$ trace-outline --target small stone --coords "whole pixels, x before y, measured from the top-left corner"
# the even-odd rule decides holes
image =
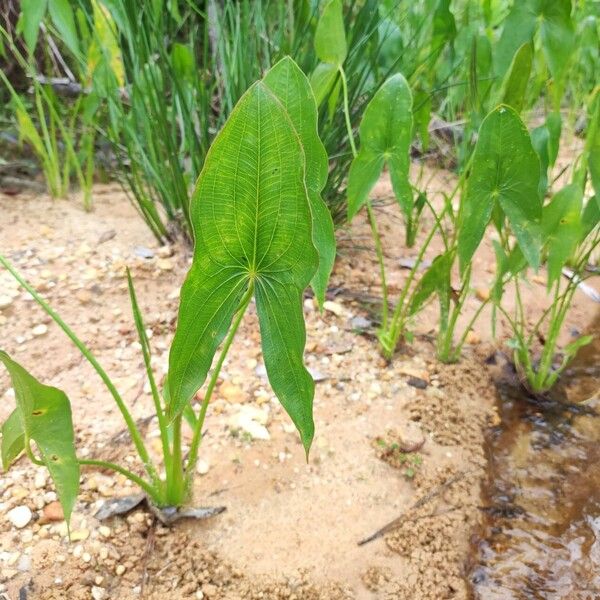
[[[243,403],[246,399],[246,395],[241,388],[229,382],[224,382],[220,387],[220,394],[228,401],[232,403]]]
[[[475,332],[471,331],[470,330],[467,334],[467,335],[465,340],[467,344],[474,345],[479,344],[480,340],[480,338]]]
[[[110,538],[111,534],[111,529],[107,526],[104,525],[99,527],[98,531],[100,535],[104,538]]]
[[[36,489],[42,489],[46,486],[47,482],[47,475],[45,471],[41,470],[40,470],[36,473],[34,481],[34,485]]]
[[[197,473],[200,475],[204,475],[208,473],[209,469],[209,464],[207,461],[203,460],[199,460],[196,467]]]
[[[154,257],[154,253],[151,249],[141,246],[137,246],[134,248],[134,252],[135,256],[145,259],[151,259]]]
[[[97,586],[92,586],[91,593],[93,600],[104,600],[107,598],[106,591],[104,588]]]
[[[21,529],[27,526],[30,522],[33,516],[31,510],[26,506],[17,506],[9,511],[7,514],[7,517],[10,523],[17,529]]]
[[[338,316],[342,316],[345,311],[344,307],[338,303],[331,301],[325,301],[323,304],[323,308],[327,311],[332,313]]]
[[[243,406],[239,413],[232,416],[229,422],[230,426],[233,430],[240,430],[248,435],[255,440],[270,440],[270,435],[266,425],[268,418],[268,414],[261,410],[251,406]]]
[[[117,576],[121,576],[125,573],[126,569],[126,568],[124,565],[120,564],[116,566],[115,572]]]
[[[84,290],[80,290],[76,293],[76,297],[78,301],[82,304],[87,304],[92,300],[92,296],[90,292],[88,290],[82,289]]]
[[[360,331],[370,329],[372,326],[372,321],[362,316],[359,315],[354,317],[350,320],[350,325],[353,330],[358,330]]]
[[[398,369],[399,374],[408,376],[409,378],[413,378],[420,379],[428,383],[430,378],[428,370],[415,368],[407,365],[400,365]]]
[[[325,374],[316,369],[312,368],[313,367],[308,367],[307,371],[308,370],[311,376],[315,382],[321,382],[327,380],[329,377]]]
[[[82,556],[82,560],[86,563],[88,563],[90,562],[92,557],[91,556],[88,552],[84,552]]]
[[[32,332],[33,336],[38,337],[42,336],[46,334],[48,330],[48,327],[44,324],[39,324],[32,329]]]
[[[428,382],[423,379],[416,377],[410,377],[407,381],[408,385],[409,385],[418,389],[426,389],[428,386]]]
[[[48,504],[43,508],[42,515],[42,520],[44,523],[51,522],[55,522],[64,520],[64,516],[63,511],[61,504],[57,501],[53,501]]]
[[[489,288],[478,288],[475,290],[475,294],[478,299],[483,302],[489,300],[490,296],[490,292]]]
[[[13,302],[13,298],[9,297],[11,296],[2,295],[0,297],[0,310],[3,310],[9,307]]]
[[[173,270],[174,266],[172,261],[168,259],[158,259],[157,264],[157,265],[160,270],[169,271]]]
[[[164,245],[159,248],[156,252],[159,258],[168,258],[174,255],[174,250],[173,246],[169,245]]]
[[[90,531],[86,529],[82,529],[80,530],[75,530],[71,532],[71,536],[70,537],[71,541],[75,542],[76,541],[83,541],[89,538],[90,532]]]

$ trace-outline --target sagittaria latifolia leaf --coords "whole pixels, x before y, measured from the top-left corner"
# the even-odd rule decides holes
[[[336,252],[334,226],[330,211],[321,196],[321,192],[326,184],[328,176],[328,158],[325,148],[318,135],[318,120],[317,109],[310,83],[304,73],[290,57],[284,57],[265,76],[263,81],[276,96],[285,108],[300,139],[304,151],[306,163],[306,183],[312,214],[313,242],[319,254],[319,266],[311,282],[316,297],[321,307],[325,299],[325,295]]]
[[[467,184],[458,238],[458,253],[461,271],[466,268],[482,239],[494,210],[506,217],[528,263],[535,269],[539,268],[540,259],[542,202],[538,189],[540,174],[540,165],[527,130],[516,111],[509,106],[501,105],[486,116],[481,126],[473,157],[472,169]]]
[[[375,94],[369,103],[362,118],[359,130],[360,136],[360,150],[351,165],[348,177],[348,220],[352,219],[366,202],[370,193],[380,176],[384,165],[388,164],[395,196],[403,212],[408,215],[412,213],[413,200],[412,189],[409,181],[410,151],[413,124],[412,107],[412,94],[409,86],[402,74],[398,73],[388,79]]]
[[[169,412],[171,417],[181,412],[204,382],[218,346],[225,336],[244,294],[253,287],[261,333],[263,355],[268,376],[274,391],[300,433],[305,449],[309,449],[314,432],[312,413],[314,383],[303,363],[305,328],[302,307],[302,294],[316,272],[319,258],[313,242],[311,207],[305,180],[305,155],[301,141],[283,105],[265,83],[259,81],[247,91],[237,104],[224,127],[212,144],[192,198],[190,209],[195,239],[193,262],[182,289],[177,328],[170,354],[168,382]]]
[[[65,393],[57,388],[42,384],[6,353],[0,350],[0,360],[8,371],[14,388],[17,407],[4,423],[2,427],[2,456],[3,468],[7,469],[30,441],[34,441],[41,458],[53,479],[65,518],[68,523],[79,489],[80,468],[75,453],[74,436],[70,403]]]

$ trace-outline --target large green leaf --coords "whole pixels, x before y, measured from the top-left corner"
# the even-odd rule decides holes
[[[514,109],[501,105],[492,111],[484,120],[481,126],[473,157],[473,164],[463,203],[458,241],[458,254],[462,272],[466,267],[480,243],[491,218],[494,207],[507,217],[513,232],[529,264],[537,269],[540,261],[540,240],[541,201],[538,191],[540,165],[526,128]]]
[[[581,188],[576,184],[570,184],[563,188],[555,195],[550,203],[543,208],[542,219],[542,229],[543,237],[548,256],[548,288],[561,276],[562,269],[573,254],[581,238],[581,215],[583,196]]]
[[[291,58],[287,57],[277,63],[262,79],[284,106],[300,139],[306,159],[306,183],[312,211],[312,220],[313,242],[319,254],[319,266],[311,282],[316,297],[321,306],[324,302],[328,281],[335,259],[336,252],[334,226],[329,210],[320,194],[327,181],[328,175],[328,159],[326,151],[318,135],[318,117],[315,101],[309,81],[301,70]]]
[[[61,36],[62,41],[75,56],[79,58],[79,38],[75,22],[74,14],[69,0],[48,0],[49,4],[49,14],[56,28]]]
[[[496,74],[503,77],[509,69],[514,56],[520,47],[524,44],[532,42],[537,23],[538,0],[514,0],[512,7],[507,17],[504,21],[501,36],[497,44],[494,54],[494,58]]]
[[[543,51],[557,90],[555,94],[555,107],[558,111],[560,99],[562,95],[562,88],[568,65],[575,48],[575,36],[574,27],[571,17],[571,0],[537,0],[539,4],[538,20],[540,27],[540,35]]]
[[[535,31],[539,30],[542,49],[551,74],[554,79],[555,105],[560,99],[567,67],[575,46],[575,39],[574,28],[571,18],[571,0],[515,0],[508,16],[504,22],[504,26],[495,56],[496,64],[496,73],[501,76],[506,73],[517,50],[525,43],[532,41]]]
[[[318,255],[313,244],[310,202],[305,182],[305,160],[301,143],[292,123],[281,103],[264,83],[260,82],[251,87],[241,98],[209,150],[192,198],[190,209],[195,238],[193,263],[182,288],[178,323],[170,354],[168,383],[170,416],[181,412],[204,382],[218,346],[225,336],[243,294],[253,284],[261,331],[264,358],[268,376],[276,394],[298,429],[307,452],[314,433],[312,414],[314,383],[303,363],[305,332],[302,310],[302,292],[311,280],[318,266]]]
[[[532,66],[533,56],[533,45],[528,41],[518,49],[514,56],[510,67],[507,73],[501,89],[501,102],[513,107],[517,112],[521,112],[525,103],[525,99]]]
[[[344,26],[343,13],[343,9],[341,0],[329,0],[325,6],[318,22],[315,34],[314,45],[317,56],[322,62],[332,64],[340,67],[346,59],[347,51],[347,46]]]
[[[32,55],[35,50],[37,43],[40,25],[46,13],[48,0],[21,0],[21,12],[18,23],[18,32],[22,33],[28,50]]]
[[[9,434],[8,443],[3,439],[3,463],[6,468],[30,440],[35,441],[42,460],[52,476],[66,520],[70,518],[79,488],[80,469],[75,452],[73,427],[70,404],[66,394],[59,389],[42,384],[4,352],[0,350],[0,360],[9,372],[15,392],[17,411],[11,415],[3,427],[3,435],[6,430]],[[23,435],[23,442],[19,441]]]
[[[412,95],[408,84],[403,76],[398,73],[388,79],[375,94],[366,108],[360,124],[360,149],[350,168],[348,179],[348,219],[351,220],[368,199],[368,195],[377,181],[386,162],[389,166],[393,189],[397,200],[406,216],[411,214],[413,202],[412,190],[409,179],[410,153],[413,126],[412,107]]]

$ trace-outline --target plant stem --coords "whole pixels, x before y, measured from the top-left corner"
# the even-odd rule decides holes
[[[381,328],[384,332],[387,331],[388,319],[388,290],[387,285],[383,250],[375,216],[370,202],[367,198],[366,205],[366,209],[374,243],[377,257],[380,274],[382,290],[382,299],[383,303],[382,310],[382,323]],[[344,70],[341,65],[338,68],[341,78],[343,91],[343,109],[348,137],[354,159],[358,153],[355,143],[350,117],[348,91],[347,81]]]
[[[5,257],[0,254],[0,262],[41,307],[62,329],[96,371],[113,397],[124,419],[131,436],[132,440],[148,474],[155,482],[159,482],[158,475],[145,446],[141,435],[133,418],[118,391],[107,374],[89,349],[77,336],[72,330],[35,290],[16,270]]]
[[[185,499],[186,491],[184,484],[184,473],[182,449],[182,437],[181,433],[182,427],[182,415],[180,414],[175,417],[172,427],[173,440],[172,441],[172,449],[168,463],[166,464],[167,470],[167,484],[166,501],[168,505],[175,506],[181,505]]]
[[[232,324],[224,341],[222,349],[218,360],[213,371],[204,396],[199,414],[194,431],[185,473],[187,486],[191,485],[191,480],[197,459],[202,436],[202,430],[208,406],[218,379],[222,366],[244,315],[253,295],[254,289],[254,283],[251,279],[248,289],[240,301],[236,316]]]
[[[348,93],[348,88],[346,76],[344,70],[341,65],[338,68],[341,77],[343,92],[343,102],[344,114],[348,136],[349,141],[352,151],[354,158],[358,154],[353,135],[351,122],[350,115]]]
[[[373,237],[379,267],[382,290],[382,324],[381,328],[385,331],[387,330],[388,320],[388,289],[387,284],[383,250],[376,220],[373,209],[369,200],[367,198],[366,205],[367,214]]]
[[[158,498],[157,490],[154,487],[139,476],[115,463],[101,460],[87,459],[77,459],[77,461],[80,465],[87,466],[93,466],[114,471],[122,475],[137,485],[149,496],[156,502]]]

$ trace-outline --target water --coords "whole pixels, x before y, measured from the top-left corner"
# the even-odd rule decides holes
[[[591,345],[583,349],[549,403],[534,402],[512,383],[505,381],[498,384],[499,404],[503,423],[488,436],[489,482],[484,500],[484,524],[474,539],[470,575],[473,597],[480,600],[544,599],[595,600],[600,598],[600,400],[596,398],[600,385],[600,314],[591,330],[597,337]]]

